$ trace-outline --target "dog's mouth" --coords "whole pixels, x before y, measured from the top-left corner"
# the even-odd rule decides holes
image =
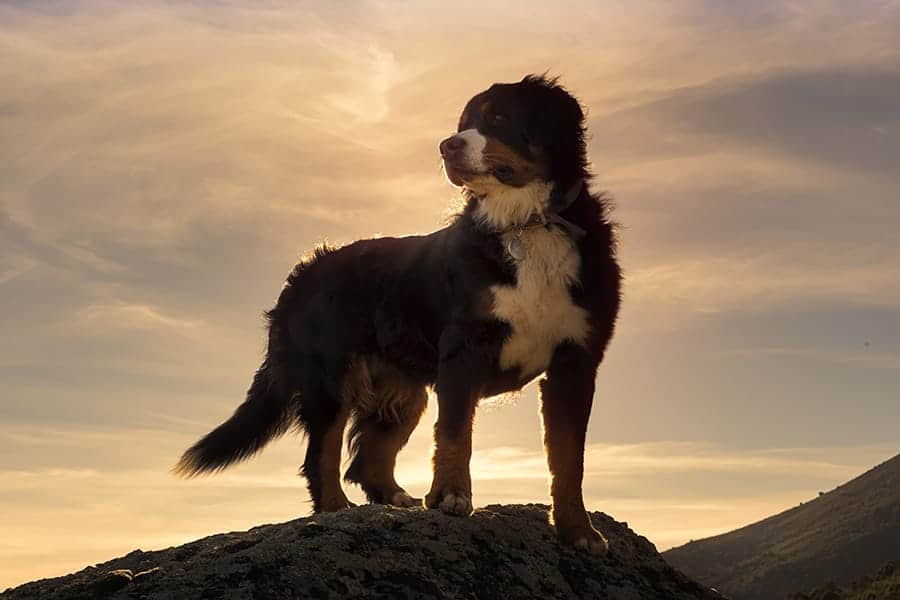
[[[474,178],[479,174],[469,169],[461,166],[450,160],[444,159],[443,161],[444,171],[447,177],[452,184],[456,186],[463,186]]]

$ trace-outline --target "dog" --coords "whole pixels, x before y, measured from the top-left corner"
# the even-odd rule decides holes
[[[597,556],[607,553],[606,539],[592,527],[582,496],[584,446],[598,367],[613,333],[620,303],[621,275],[615,256],[615,229],[608,216],[608,197],[590,191],[584,116],[580,103],[555,79],[530,74],[517,83],[497,84],[471,98],[462,112],[456,133],[439,143],[446,178],[461,191],[466,205],[447,227],[429,235],[361,240],[340,248],[322,247],[293,268],[273,309],[267,312],[269,347],[244,401],[231,417],[186,451],[174,470],[185,477],[218,470],[252,455],[274,438],[293,428],[303,429],[309,441],[302,468],[316,513],[352,507],[340,485],[341,443],[348,423],[350,461],[343,480],[360,485],[370,502],[406,507],[421,505],[394,480],[395,461],[426,408],[428,387],[437,393],[438,417],[434,427],[433,482],[423,504],[450,514],[467,516],[472,510],[470,463],[474,414],[479,399],[519,389],[543,373],[540,386],[544,442],[551,476],[552,520],[560,540]]]

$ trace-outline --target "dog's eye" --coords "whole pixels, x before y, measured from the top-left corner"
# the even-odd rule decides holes
[[[494,168],[493,171],[494,176],[500,181],[504,183],[511,182],[515,174],[514,170],[510,167],[506,165],[501,165]]]
[[[506,122],[506,118],[504,115],[500,114],[495,114],[490,117],[491,122],[495,125],[500,125]]]

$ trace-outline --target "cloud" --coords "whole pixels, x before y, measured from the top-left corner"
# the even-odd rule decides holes
[[[157,309],[149,305],[118,302],[119,303],[92,305],[84,308],[79,315],[84,327],[94,329],[99,325],[106,323],[114,327],[143,330],[170,329],[174,330],[178,333],[189,333],[203,325],[202,321],[186,319],[181,319],[163,314]]]
[[[856,466],[834,462],[835,448],[795,448],[746,451],[734,451],[706,442],[657,442],[637,444],[588,444],[585,451],[585,478],[602,481],[609,478],[658,476],[696,472],[714,473],[755,472],[770,476],[793,475],[803,472],[836,479],[852,477]],[[473,471],[477,479],[489,480],[516,479],[547,479],[546,459],[542,449],[498,446],[476,452],[473,456]],[[860,456],[878,457],[889,453],[890,447],[876,446],[852,449]]]
[[[851,65],[778,68],[758,73],[717,78],[694,86],[671,89],[652,100],[593,118],[593,149],[604,184],[620,198],[615,216],[623,222],[621,254],[626,268],[626,296],[645,317],[644,327],[666,329],[676,322],[690,328],[685,319],[711,312],[777,309],[792,304],[848,302],[898,306],[900,291],[896,284],[900,260],[890,230],[900,216],[900,206],[893,200],[900,191],[892,156],[900,155],[899,136],[890,134],[900,122],[900,64],[895,56]]]
[[[0,184],[1,323],[16,344],[0,348],[5,384],[5,416],[131,422],[141,411],[118,396],[140,397],[158,411],[200,421],[229,411],[240,397],[262,351],[261,311],[270,306],[295,257],[323,239],[339,243],[370,235],[427,232],[442,225],[453,196],[440,175],[434,143],[452,129],[462,102],[488,82],[554,66],[589,107],[598,182],[618,197],[617,219],[624,223],[621,256],[626,272],[626,300],[608,376],[633,406],[658,406],[666,402],[638,366],[647,360],[645,347],[669,347],[650,338],[682,332],[681,348],[735,350],[767,317],[799,307],[829,307],[817,313],[820,330],[869,306],[897,306],[898,257],[890,224],[898,219],[895,182],[850,132],[892,127],[895,61],[885,41],[897,15],[870,4],[831,22],[827,11],[772,2],[737,10],[696,3],[580,7],[576,24],[565,6],[532,5],[512,13],[504,6],[418,4],[404,12],[382,2],[347,7],[144,4],[126,12],[114,3],[86,2],[71,10],[47,11],[4,5],[2,77],[20,82],[0,95],[0,156],[5,168]],[[752,338],[755,347],[805,347],[798,317],[766,339]],[[840,157],[818,147],[819,135],[849,141]],[[518,422],[530,421],[529,396],[512,409]],[[692,362],[681,366],[705,390],[709,385]],[[474,12],[490,18],[491,26],[467,30]],[[527,33],[528,50],[512,55],[504,51]],[[816,29],[825,22],[835,43],[823,47]],[[712,317],[731,333],[724,344],[712,330]],[[646,436],[663,438],[662,426],[645,420]],[[635,409],[619,405],[623,421],[637,422]],[[791,391],[806,397],[798,381]]]
[[[610,152],[619,161],[627,161],[637,154],[644,160],[674,155],[681,157],[703,155],[716,151],[746,148],[770,153],[774,152],[806,161],[819,161],[834,167],[848,167],[884,177],[891,177],[892,156],[898,152],[897,131],[900,122],[900,62],[896,58],[881,63],[806,69],[780,70],[744,77],[730,77],[674,91],[668,96],[606,117],[600,129],[602,140],[623,140]]]
[[[31,270],[36,265],[36,261],[30,257],[11,254],[0,256],[0,286]]]
[[[26,573],[34,562],[63,570],[130,549],[132,543],[164,545],[230,527],[288,518],[306,510],[304,484],[293,476],[303,448],[289,437],[223,478],[183,485],[163,474],[187,444],[228,415],[240,401],[263,350],[262,310],[271,306],[295,258],[323,239],[342,244],[364,236],[422,233],[441,227],[458,199],[441,176],[435,144],[453,129],[464,101],[488,84],[550,69],[588,106],[596,185],[614,193],[627,290],[617,335],[600,370],[588,455],[590,503],[632,523],[663,546],[733,527],[797,502],[876,460],[856,447],[896,439],[900,258],[894,225],[900,218],[896,168],[900,90],[896,35],[900,20],[897,3],[686,2],[594,3],[508,2],[305,4],[218,2],[122,4],[88,0],[74,3],[0,4],[0,80],[16,82],[0,92],[0,330],[0,398],[0,470],[20,488],[1,498],[5,542],[35,539],[0,557],[3,573]],[[531,501],[547,497],[535,387],[478,414],[475,461],[480,501]],[[421,492],[427,484],[432,406],[402,459],[401,475]],[[94,543],[91,557],[55,547],[62,538]],[[758,447],[824,446],[825,450],[764,452]]]
[[[862,249],[848,248],[846,257],[841,257],[836,244],[830,243],[828,249],[838,260],[822,261],[820,252],[825,248],[818,244],[800,244],[742,258],[733,257],[691,258],[636,269],[628,275],[628,292],[635,302],[655,305],[668,304],[685,306],[698,313],[713,313],[745,309],[749,304],[757,311],[787,304],[802,304],[815,297],[819,302],[852,297],[855,301],[878,305],[884,303],[897,307],[900,300],[900,257],[885,257],[880,248]],[[791,262],[785,262],[785,253],[791,256]]]
[[[171,478],[166,469],[176,448],[190,439],[180,432],[177,440],[158,429],[14,427],[0,434],[2,456],[46,457],[29,467],[0,468],[5,485],[0,500],[4,507],[0,521],[7,533],[0,547],[0,562],[5,564],[3,586],[34,577],[56,575],[139,547],[145,550],[181,543],[200,536],[295,518],[309,512],[305,488],[294,467],[302,454],[293,442],[277,444],[255,459],[217,476],[188,481]],[[663,548],[737,526],[791,506],[852,477],[898,450],[895,445],[738,451],[714,444],[665,442],[649,444],[590,444],[586,454],[585,490],[588,507],[615,515]],[[547,467],[542,450],[537,446],[497,446],[476,451],[472,461],[476,505],[500,502],[548,502]],[[430,483],[430,469],[425,459],[429,433],[417,434],[412,447],[402,453],[397,478],[415,494],[422,495]],[[59,459],[80,454],[82,465]],[[352,498],[362,499],[358,489],[351,488]],[[119,447],[116,457],[105,449]]]

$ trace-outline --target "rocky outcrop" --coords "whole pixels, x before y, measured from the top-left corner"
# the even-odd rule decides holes
[[[168,599],[437,598],[445,599],[592,598],[616,600],[666,599],[716,599],[722,596],[702,587],[668,565],[649,541],[602,513],[592,514],[594,524],[610,539],[610,554],[601,560],[559,545],[548,522],[548,507],[539,505],[488,506],[477,510],[470,518],[451,517],[434,510],[393,508],[369,505],[335,513],[310,516],[282,524],[260,526],[244,532],[217,535],[163,551],[138,551],[68,576],[29,583],[0,594],[2,600],[42,599]]]

